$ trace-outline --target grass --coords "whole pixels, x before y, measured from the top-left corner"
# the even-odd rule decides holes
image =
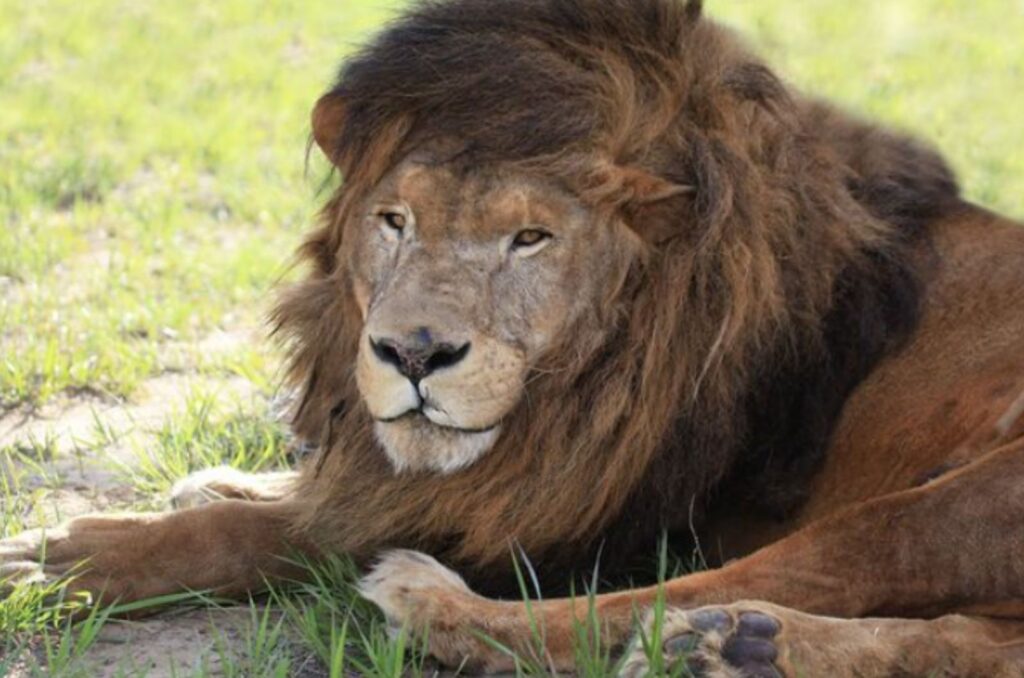
[[[185,411],[169,420],[156,434],[156,444],[137,445],[129,462],[118,464],[126,483],[150,496],[166,496],[175,481],[199,470],[225,465],[249,472],[282,470],[290,466],[285,429],[266,413],[255,414],[238,411],[226,418],[218,415],[216,401],[207,394],[197,393],[188,400]]]
[[[208,4],[160,2],[79,2],[46,0],[36,3],[5,3],[0,10],[0,72],[5,104],[0,109],[0,285],[0,403],[41,402],[70,387],[126,396],[148,375],[175,368],[211,368],[196,351],[166,351],[167,344],[197,342],[215,328],[257,323],[270,286],[309,223],[324,168],[315,162],[309,180],[303,173],[310,103],[329,79],[338,58],[362,33],[387,15],[378,3],[324,3],[297,11],[286,2],[250,3],[238,0]]]
[[[307,173],[308,111],[343,55],[394,10],[376,0],[217,2],[41,0],[0,5],[0,415],[29,416],[83,400],[100,405],[140,400],[150,378],[178,374],[210,380],[242,380],[258,397],[226,408],[211,392],[196,391],[158,425],[142,424],[143,437],[114,427],[98,409],[93,427],[69,448],[60,442],[60,419],[53,434],[21,436],[0,444],[0,537],[46,521],[70,471],[60,462],[73,454],[80,464],[108,469],[136,494],[110,503],[112,508],[152,508],[173,481],[194,469],[224,463],[254,471],[289,464],[285,432],[265,414],[279,376],[277,355],[263,343],[243,340],[213,351],[210,338],[245,335],[262,321],[274,282],[287,272],[288,255],[313,220],[326,167],[315,154]],[[1016,118],[1023,102],[1024,3],[1019,0],[871,0],[867,2],[738,0],[706,3],[711,13],[738,27],[792,82],[868,115],[916,132],[936,143],[957,167],[969,197],[999,211],[1024,216],[1024,129]],[[316,565],[310,583],[272,589],[268,597],[251,602],[240,641],[221,638],[189,675],[208,675],[215,663],[225,675],[420,675],[430,669],[406,634],[390,637],[376,613],[354,595],[352,565],[339,560]],[[73,628],[65,620],[83,601],[62,599],[57,588],[19,587],[0,604],[0,676],[16,669],[27,675],[90,675],[85,659],[109,617],[93,610]],[[616,667],[590,618],[577,629],[583,675],[606,675]],[[543,662],[523,662],[522,673],[545,673]],[[192,602],[212,604],[197,593]],[[145,675],[129,667],[123,675]]]

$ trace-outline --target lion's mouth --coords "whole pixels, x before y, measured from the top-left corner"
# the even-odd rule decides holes
[[[441,411],[428,405],[422,404],[417,408],[408,410],[397,416],[386,418],[376,418],[377,422],[387,424],[408,421],[426,424],[457,433],[472,434],[478,434],[489,433],[498,427],[498,423],[484,427],[462,427],[438,420],[434,417],[446,416]],[[432,418],[431,413],[438,413]]]

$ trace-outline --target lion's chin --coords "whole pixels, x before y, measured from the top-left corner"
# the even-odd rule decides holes
[[[492,448],[500,432],[500,426],[481,431],[463,431],[436,425],[423,416],[411,416],[388,422],[378,421],[375,425],[375,433],[396,473],[423,471],[450,474],[470,466]]]

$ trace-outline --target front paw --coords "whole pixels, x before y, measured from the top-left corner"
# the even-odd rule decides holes
[[[244,488],[247,478],[247,474],[227,466],[221,466],[194,472],[174,483],[170,493],[170,503],[172,508],[177,509],[191,508],[226,499],[248,499]]]
[[[7,587],[17,584],[65,584],[69,592],[87,594],[93,602],[135,599],[138,580],[126,575],[139,549],[145,549],[144,521],[140,518],[108,516],[83,516],[67,522],[59,527],[34,529],[0,541],[0,585]]]
[[[67,525],[57,528],[28,530],[17,535],[0,541],[0,582],[7,587],[17,584],[50,584],[68,575],[74,564],[58,556],[66,553],[68,536]]]
[[[494,620],[493,602],[472,592],[462,578],[430,556],[415,551],[399,550],[387,553],[359,583],[359,592],[382,610],[393,629],[405,629],[426,639],[429,653],[448,666],[477,669],[489,672],[509,670],[514,667],[514,658],[499,651],[486,638],[493,637],[489,622]]]
[[[38,556],[41,550],[40,545],[44,541],[39,530],[31,530],[6,539],[0,540],[0,599],[16,584],[47,584],[49,579]]]
[[[398,550],[387,553],[359,583],[358,589],[362,596],[376,604],[392,624],[418,628],[435,619],[437,614],[466,598],[476,597],[461,578],[429,555],[409,550]]]
[[[176,482],[172,488],[170,496],[171,507],[176,510],[198,507],[212,502],[233,499],[252,501],[273,501],[282,499],[292,492],[298,479],[298,474],[292,471],[248,473],[226,466],[221,466],[195,472]]]

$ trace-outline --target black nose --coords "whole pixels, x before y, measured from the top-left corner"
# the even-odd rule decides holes
[[[375,354],[381,361],[394,365],[399,372],[415,384],[437,370],[457,364],[468,354],[470,347],[469,342],[457,347],[447,343],[423,342],[418,340],[424,337],[422,331],[405,342],[387,338],[377,339],[370,337],[370,344]]]

